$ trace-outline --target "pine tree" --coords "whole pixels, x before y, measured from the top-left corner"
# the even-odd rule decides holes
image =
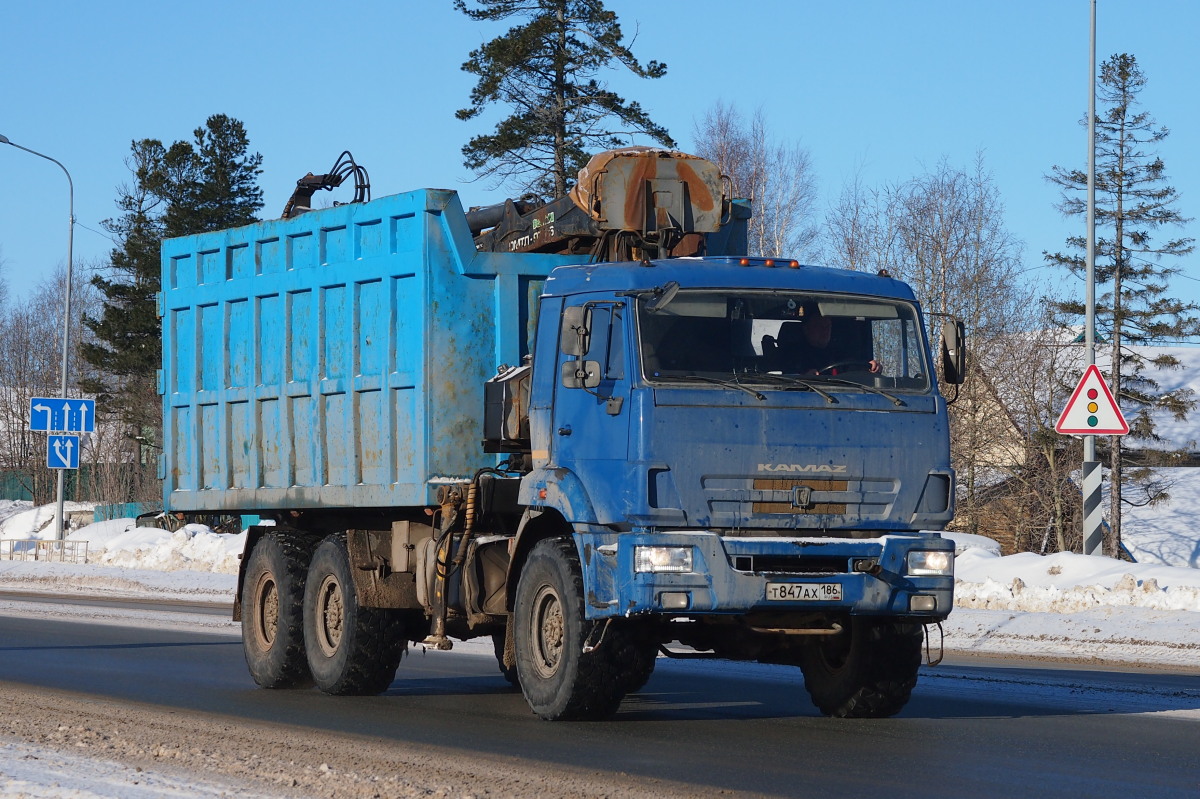
[[[134,183],[121,187],[117,203],[123,214],[102,224],[120,244],[110,255],[108,274],[96,274],[91,281],[105,299],[103,313],[99,319],[89,318],[84,321],[94,338],[79,345],[83,358],[96,369],[96,376],[80,381],[82,390],[95,396],[102,412],[112,414],[140,435],[159,426],[160,411],[155,400],[155,376],[161,359],[161,338],[155,300],[160,284],[159,249],[163,235],[163,227],[158,210],[163,202],[147,189],[149,175],[161,164],[165,151],[160,141],[148,139],[133,142],[128,163]]]
[[[1095,259],[1097,340],[1107,339],[1111,355],[1110,386],[1132,428],[1128,438],[1151,442],[1158,441],[1151,412],[1168,411],[1181,421],[1196,404],[1189,390],[1164,392],[1148,370],[1181,368],[1179,360],[1165,353],[1153,358],[1132,347],[1200,334],[1199,306],[1168,296],[1169,282],[1181,269],[1161,263],[1163,258],[1178,258],[1193,252],[1193,238],[1175,238],[1156,245],[1151,235],[1160,228],[1187,223],[1176,207],[1178,192],[1167,184],[1163,161],[1149,148],[1167,138],[1168,130],[1159,126],[1148,113],[1134,110],[1146,80],[1133,55],[1116,54],[1101,64],[1097,97],[1109,107],[1096,117],[1096,238]],[[1122,437],[1111,437],[1109,451],[1111,476],[1110,535],[1105,544],[1106,553],[1113,556],[1119,551],[1123,479]],[[1064,189],[1059,209],[1067,216],[1086,217],[1087,171],[1055,166],[1049,179]],[[1070,253],[1046,253],[1046,260],[1083,277],[1086,273],[1086,236],[1069,237]],[[1056,303],[1062,317],[1079,319],[1086,312],[1082,301]]]
[[[455,0],[455,7],[476,21],[501,21],[516,16],[527,20],[473,51],[461,69],[479,78],[470,95],[470,106],[456,112],[459,120],[473,119],[494,102],[509,105],[514,112],[499,122],[491,134],[475,136],[463,147],[464,165],[481,177],[494,178],[498,184],[513,181],[524,191],[555,199],[565,195],[575,175],[594,151],[629,145],[628,136],[639,133],[668,148],[676,145],[665,128],[654,123],[638,103],[624,100],[595,77],[615,61],[641,78],[659,78],[666,74],[666,65],[652,60],[643,67],[624,43],[617,17],[599,0],[476,0],[481,8],[468,8],[465,0]]]
[[[261,170],[261,155],[248,153],[249,141],[242,123],[224,115],[214,115],[194,131],[194,142],[175,142],[168,148],[155,138],[133,141],[128,162],[133,184],[121,188],[117,203],[122,215],[103,223],[119,243],[111,253],[108,273],[95,276],[92,282],[105,298],[102,316],[84,319],[95,340],[80,347],[84,359],[97,369],[97,376],[81,382],[81,389],[97,396],[99,411],[116,416],[132,433],[152,442],[160,441],[161,410],[157,396],[156,375],[161,365],[161,337],[156,298],[161,286],[159,250],[163,238],[222,229],[251,223],[262,206],[262,192],[256,182]]]
[[[252,223],[263,204],[262,191],[257,184],[257,177],[261,172],[262,155],[248,153],[249,140],[242,122],[224,115],[212,115],[201,128],[194,130],[194,143],[176,142],[166,151],[155,169],[148,173],[148,188],[166,203],[163,219],[164,235],[170,237],[220,230]]]

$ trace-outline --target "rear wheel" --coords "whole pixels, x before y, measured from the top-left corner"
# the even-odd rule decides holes
[[[845,630],[837,635],[822,637],[803,650],[800,660],[806,687],[815,705],[826,715],[845,718],[881,718],[897,714],[907,702],[916,683],[921,659],[922,629],[920,625],[866,618],[851,618]]]
[[[282,531],[262,536],[250,554],[244,575],[241,600],[243,649],[251,676],[259,686],[266,688],[288,688],[311,685],[311,677],[305,655],[303,629],[303,602],[309,558],[308,540]]]
[[[391,683],[406,647],[402,615],[398,611],[361,607],[358,603],[344,534],[339,533],[326,538],[316,550],[309,568],[304,598],[304,637],[308,666],[317,685],[324,692],[336,695],[366,695],[382,693]]]
[[[601,639],[596,623],[584,621],[581,570],[574,545],[570,539],[556,538],[539,542],[532,551],[520,577],[515,600],[514,621],[517,672],[521,688],[528,703],[537,715],[546,720],[589,719],[606,718],[616,712],[627,686],[606,648],[599,647],[585,653],[584,646],[591,636]]]

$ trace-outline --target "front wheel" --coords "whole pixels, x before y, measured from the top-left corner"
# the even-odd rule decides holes
[[[314,553],[309,569],[304,597],[304,640],[308,664],[317,687],[330,695],[369,695],[381,693],[391,684],[406,647],[402,617],[399,611],[361,607],[355,591],[345,536],[339,533],[325,538]]]
[[[820,638],[803,650],[800,660],[806,687],[815,705],[825,715],[843,718],[881,718],[895,715],[906,704],[916,683],[921,659],[922,629],[920,625],[876,619],[854,617],[850,619],[845,630],[839,634]]]
[[[505,664],[505,651],[507,636],[504,631],[493,633],[492,637],[493,647],[499,670],[506,681],[513,687],[519,687],[519,677],[515,665],[511,668]]]
[[[634,627],[622,624],[618,621],[613,623],[610,630],[606,634],[604,644],[608,651],[607,655],[618,668],[626,694],[636,693],[645,687],[653,674],[659,649],[658,643],[643,632]]]
[[[583,652],[592,632],[598,640],[601,634],[595,623],[584,621],[582,577],[577,553],[571,539],[555,538],[541,541],[533,549],[520,576],[514,604],[514,624],[516,667],[520,686],[529,705],[538,716],[546,720],[589,719],[605,718],[614,714],[625,692],[626,682],[602,646]]]

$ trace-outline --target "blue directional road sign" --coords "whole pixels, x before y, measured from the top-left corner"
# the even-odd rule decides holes
[[[94,432],[95,401],[84,399],[50,398],[32,398],[30,402],[30,431],[67,432]]]
[[[73,435],[49,435],[48,440],[47,467],[51,469],[79,469],[79,436]]]

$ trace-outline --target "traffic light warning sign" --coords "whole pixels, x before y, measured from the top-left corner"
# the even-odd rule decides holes
[[[1099,369],[1094,364],[1088,366],[1067,403],[1054,429],[1061,434],[1086,435],[1123,435],[1129,433],[1129,427]]]

